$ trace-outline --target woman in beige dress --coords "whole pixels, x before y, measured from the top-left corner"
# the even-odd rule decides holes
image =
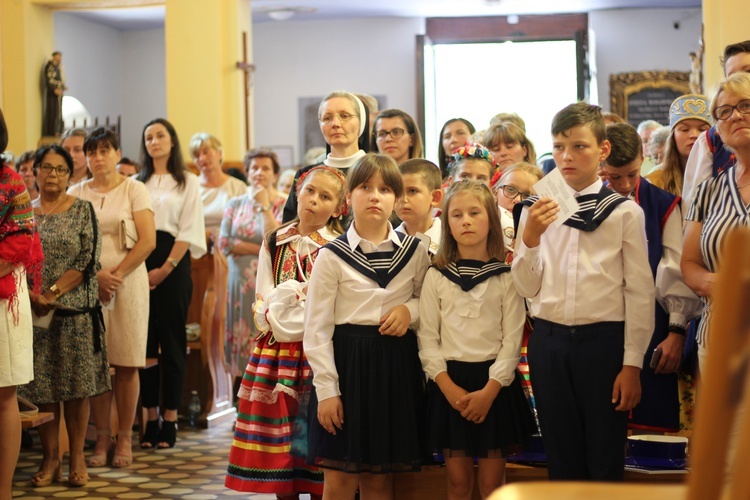
[[[155,247],[156,238],[153,212],[149,195],[142,183],[118,174],[116,167],[121,155],[117,138],[111,131],[100,128],[90,134],[83,145],[93,178],[71,188],[69,193],[93,203],[102,233],[101,270],[98,274],[100,300],[103,304],[110,365],[115,367],[114,392],[117,408],[119,426],[112,467],[128,467],[132,462],[131,436],[139,389],[138,368],[145,366],[148,325],[149,291],[148,276],[144,262],[146,258]],[[91,399],[92,416],[97,427],[97,443],[88,465],[94,467],[106,465],[108,453],[112,444],[110,424],[112,391]],[[135,242],[128,243],[126,232],[131,234],[135,228]]]

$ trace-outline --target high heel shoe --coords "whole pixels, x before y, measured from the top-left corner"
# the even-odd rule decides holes
[[[175,446],[177,431],[177,421],[171,421],[163,420],[161,429],[159,433],[157,447],[160,449],[172,448]]]
[[[141,434],[140,447],[143,449],[151,449],[156,448],[159,439],[160,425],[160,421],[158,418],[155,420],[148,420],[146,424],[145,431],[141,430]]]
[[[132,463],[133,459],[132,452],[132,431],[127,432],[122,432],[118,434],[117,443],[115,447],[115,453],[113,457],[112,463],[112,467],[119,468],[124,468],[129,467]],[[118,454],[117,452],[118,446],[121,446],[120,440],[126,438],[129,442],[128,450],[127,454]]]
[[[90,478],[87,472],[82,472],[70,471],[68,478],[68,484],[73,487],[79,487],[86,486]]]
[[[111,430],[98,430],[97,433],[97,439],[102,436],[107,436],[109,439],[108,443],[107,450],[104,454],[92,454],[87,461],[87,465],[90,467],[103,467],[107,465],[108,459],[112,451],[114,444],[114,438],[111,434]]]
[[[48,486],[53,482],[62,482],[62,464],[58,459],[57,465],[52,472],[44,472],[41,468],[31,479],[31,485],[35,488]]]

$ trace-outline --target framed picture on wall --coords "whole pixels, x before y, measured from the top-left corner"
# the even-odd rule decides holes
[[[634,126],[645,120],[654,120],[667,126],[669,119],[669,108],[673,100],[682,95],[689,93],[689,72],[657,71],[638,72],[611,74],[610,79],[610,88],[611,110],[622,117],[629,123]]]

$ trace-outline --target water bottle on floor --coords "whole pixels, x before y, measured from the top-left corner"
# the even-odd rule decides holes
[[[190,427],[195,428],[197,425],[201,412],[201,404],[200,399],[196,390],[193,390],[189,403],[188,408],[189,423]]]

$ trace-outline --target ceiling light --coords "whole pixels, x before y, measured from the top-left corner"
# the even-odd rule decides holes
[[[288,20],[294,16],[295,10],[287,8],[271,10],[270,9],[267,13],[271,19],[278,21],[284,21]]]

